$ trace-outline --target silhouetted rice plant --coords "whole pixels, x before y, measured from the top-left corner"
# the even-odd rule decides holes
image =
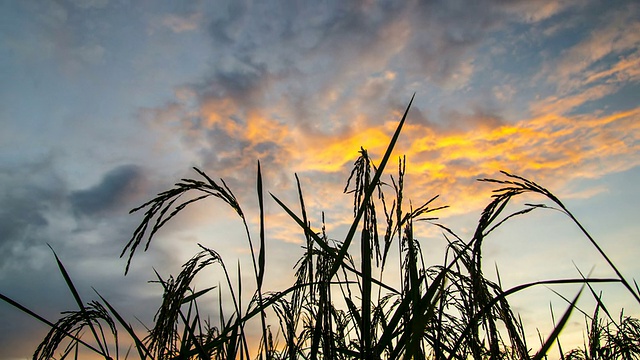
[[[265,257],[264,206],[261,170],[258,162],[257,180],[259,241],[255,246],[244,214],[233,193],[223,180],[216,182],[201,170],[195,169],[201,179],[184,179],[133,211],[144,211],[143,219],[120,256],[128,255],[126,273],[136,252],[143,244],[147,250],[158,231],[187,206],[210,197],[219,198],[238,215],[245,230],[252,261],[255,285],[242,284],[240,266],[230,273],[221,256],[213,249],[200,245],[201,251],[184,264],[178,276],[163,279],[158,272],[156,281],[163,289],[162,302],[146,335],[139,335],[109,302],[98,294],[99,300],[84,304],[62,262],[55,256],[67,286],[73,294],[79,310],[67,312],[54,324],[0,293],[4,301],[48,325],[52,329],[35,351],[34,359],[77,357],[79,348],[85,348],[107,359],[120,358],[117,327],[124,328],[136,350],[123,356],[128,359],[134,353],[142,359],[543,359],[553,344],[557,344],[560,359],[640,359],[640,320],[621,314],[615,319],[592,287],[592,283],[620,283],[640,305],[640,291],[626,279],[597,243],[559,199],[544,187],[522,177],[504,172],[502,179],[480,179],[499,186],[481,215],[472,238],[464,240],[448,227],[438,222],[436,212],[447,206],[437,204],[437,194],[418,206],[405,202],[404,188],[406,160],[400,157],[396,176],[382,177],[411,106],[410,102],[379,164],[375,166],[365,149],[361,149],[344,191],[353,197],[353,220],[346,235],[339,240],[331,239],[325,231],[324,214],[317,230],[308,219],[302,188],[296,174],[299,209],[295,211],[272,194],[274,199],[299,227],[304,241],[304,250],[294,268],[295,281],[288,289],[264,292]],[[577,278],[541,280],[506,289],[485,277],[482,256],[483,242],[494,230],[514,217],[545,209],[559,210],[575,223],[616,274],[616,278],[592,278],[581,274]],[[535,286],[551,286],[561,284],[583,284],[573,299],[565,299],[568,306],[558,321],[551,315],[555,325],[549,336],[536,345],[526,343],[525,325],[509,305],[508,296]],[[448,244],[443,264],[425,264],[420,241],[415,238],[413,225],[418,222],[428,223],[440,230]],[[573,312],[581,312],[586,321],[584,346],[564,351],[558,337]],[[543,203],[526,205],[522,210],[505,214],[506,205],[524,193],[539,195]],[[220,275],[223,283],[199,290],[194,289],[194,278],[203,271]],[[586,288],[596,301],[595,311],[588,312],[575,306]],[[252,344],[247,328],[260,327],[260,344]],[[218,316],[213,319],[198,303],[216,304]],[[389,271],[399,274],[399,280],[390,281],[383,276]],[[226,309],[222,299],[231,297],[232,306]],[[245,293],[251,293],[249,304],[241,303]],[[269,324],[266,320],[267,311],[275,315]]]

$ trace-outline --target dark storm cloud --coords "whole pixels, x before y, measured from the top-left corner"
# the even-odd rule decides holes
[[[52,170],[49,158],[35,163],[28,163],[17,166],[6,165],[0,168],[0,221],[0,253],[6,253],[10,247],[19,242],[32,243],[38,237],[40,232],[48,226],[47,212],[63,203],[63,195],[65,191],[65,187],[60,178]]]
[[[0,253],[4,259],[28,254],[31,247],[60,241],[56,236],[78,229],[77,218],[95,215],[107,215],[115,222],[117,216],[126,214],[130,207],[134,206],[139,199],[137,195],[143,180],[142,169],[133,165],[124,165],[109,171],[97,185],[85,190],[69,192],[68,185],[55,168],[52,159],[48,158],[37,162],[24,164],[19,167],[6,165],[0,168],[0,244]],[[117,234],[121,237],[132,230],[130,221],[125,221],[116,229],[110,229],[111,233]],[[95,228],[93,225],[89,227],[84,226],[83,230],[88,231]],[[0,267],[7,264],[0,258]]]
[[[0,212],[0,244],[25,238],[25,236],[30,230],[40,228],[47,226],[48,222],[43,215],[46,205],[49,200],[41,197],[31,198],[27,196],[4,195],[1,200],[3,204],[3,208]],[[33,189],[26,188],[25,191],[29,193],[34,192]]]
[[[120,210],[120,207],[125,204],[127,200],[136,194],[139,189],[143,176],[141,169],[135,165],[123,165],[109,171],[103,178],[100,183],[86,190],[75,191],[70,194],[69,199],[73,210],[76,215],[87,216],[108,212],[115,210]]]
[[[149,275],[133,275],[134,285],[123,281],[124,263],[117,256],[135,228],[137,218],[126,214],[132,198],[137,203],[140,199],[135,196],[143,178],[142,169],[133,165],[119,166],[107,172],[98,184],[85,190],[70,192],[68,183],[60,168],[55,167],[61,160],[55,156],[48,156],[38,161],[16,163],[5,158],[0,159],[0,292],[26,306],[53,322],[60,317],[60,311],[74,309],[74,303],[56,265],[54,257],[47,245],[51,245],[62,261],[84,299],[94,299],[95,295],[89,285],[94,286],[105,296],[116,303],[119,308],[138,308],[138,314],[145,316],[148,306],[129,305],[136,300],[136,288],[145,283]],[[46,333],[47,327],[0,300],[0,358],[24,358],[24,354],[32,353]],[[107,220],[103,223],[94,221],[89,215],[99,215]],[[78,213],[83,215],[81,227]]]

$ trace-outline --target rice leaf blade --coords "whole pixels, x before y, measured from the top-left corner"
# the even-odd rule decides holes
[[[53,253],[60,271],[79,308],[82,313],[86,318],[86,321],[100,349],[102,355],[108,357],[105,348],[98,335],[96,331],[92,321],[86,317],[87,312],[87,311],[79,294],[63,264],[54,250],[49,244],[47,244]]]
[[[335,261],[329,273],[329,279],[331,279],[337,272],[343,261],[343,260],[347,253],[352,240],[354,236],[360,220],[366,209],[366,205],[371,197],[379,181],[394,148],[406,119],[410,109],[416,93],[414,93],[405,111],[403,116],[398,124],[393,136],[377,169],[371,182],[365,192],[365,194],[360,207],[343,242],[343,244],[338,253]]]
[[[582,286],[580,290],[571,303],[558,323],[554,328],[554,329],[541,348],[531,360],[541,360],[545,356],[549,349],[555,341],[566,324],[585,286]]]

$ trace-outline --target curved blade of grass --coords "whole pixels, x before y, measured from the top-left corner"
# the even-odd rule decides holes
[[[325,313],[324,307],[327,306],[326,302],[320,301],[319,300],[317,308],[317,314],[315,318],[315,322],[313,330],[313,333],[311,337],[311,347],[310,360],[318,360],[318,353],[320,349],[320,343],[321,335],[323,327],[323,317]]]
[[[530,212],[539,207],[540,206],[533,206],[529,207],[513,213],[507,216],[496,224],[492,226],[489,230],[485,231],[483,235],[486,237],[488,234],[497,228],[510,219],[517,216],[529,213]]]
[[[358,211],[339,251],[336,259],[328,275],[329,279],[333,278],[342,264],[343,264],[343,260],[347,253],[354,236],[360,220],[366,209],[370,199],[380,179],[397,141],[415,96],[415,93],[414,93],[399,123],[381,161],[379,166],[375,172],[374,176],[366,190],[365,194]]]
[[[102,301],[109,309],[119,322],[125,329],[133,339],[136,346],[135,346],[141,359],[152,358],[151,354],[144,344],[140,339],[135,333],[133,329],[116,310],[98,291],[94,289],[94,291]]]
[[[561,360],[564,360],[564,353],[562,349],[562,345],[559,338],[556,338],[556,343],[558,347],[558,350],[560,357]],[[552,322],[552,323],[555,328],[556,324],[555,317],[553,310],[552,304],[550,303],[549,305]],[[570,302],[569,302],[570,304],[572,303]]]
[[[62,332],[67,336],[75,341],[80,343],[89,349],[97,353],[102,355],[102,353],[97,349],[74,335],[62,330],[55,324],[43,317],[24,306],[16,301],[0,293],[0,299],[12,306],[34,318],[42,322],[50,327]]]
[[[197,313],[193,320],[193,324],[189,325],[189,320],[191,317],[191,306],[189,306],[189,311],[185,317],[184,313],[180,310],[177,311],[184,324],[184,334],[182,338],[182,348],[179,355],[181,355],[190,349],[188,349],[189,342],[186,340],[188,335],[191,342],[195,347],[198,354],[202,359],[206,359],[207,355],[199,341],[194,329],[196,328],[198,317]],[[210,290],[216,288],[216,285],[207,289],[201,290],[184,298],[180,304],[185,304],[208,292]],[[167,291],[167,282],[162,278],[158,272],[154,269],[155,274],[158,278],[158,282],[161,284],[165,291]]]
[[[305,235],[307,250],[307,274],[309,283],[313,283],[314,275],[314,270],[312,258],[313,250],[313,244],[312,237],[310,236],[308,231],[304,231]],[[296,181],[297,186],[298,194],[302,216],[302,222],[305,224],[309,224],[302,189],[298,175],[294,174]],[[311,299],[311,303],[315,303],[315,292],[313,286],[310,286],[309,292]]]
[[[307,283],[301,283],[290,287],[283,291],[274,294],[266,299],[263,303],[256,307],[251,309],[243,316],[235,321],[224,329],[217,338],[213,339],[210,343],[203,344],[203,349],[207,351],[213,349],[222,342],[228,341],[228,334],[234,331],[235,328],[239,327],[269,307],[275,304],[282,298],[295,291],[311,285]],[[330,282],[329,285],[337,285],[352,284],[352,281],[343,281],[339,282]],[[191,350],[186,356],[192,356],[197,355],[197,351]],[[176,357],[171,360],[176,360],[180,357]],[[314,285],[319,285],[317,281]],[[228,323],[232,323],[230,319]]]
[[[312,237],[314,241],[334,259],[334,261],[338,261],[339,257],[334,248],[331,247],[294,213],[280,200],[274,195],[270,194],[272,197],[285,211],[305,232],[307,234]],[[390,286],[375,279],[370,279],[373,283],[396,294],[400,294],[400,291]],[[342,257],[341,264],[342,262],[342,267],[356,274],[361,277],[363,276],[361,272],[354,268],[350,265],[343,261]]]
[[[201,349],[197,346],[200,345],[195,335],[195,329],[197,325],[197,317],[194,317],[191,324],[186,321],[191,318],[191,313],[192,309],[190,306],[186,316],[180,314],[184,322],[184,326],[182,335],[180,343],[180,349],[177,354],[185,354],[190,349],[192,344],[196,347],[196,351]],[[201,358],[206,359],[207,357],[203,351],[198,354]]]
[[[419,310],[413,320],[413,324],[409,342],[406,346],[405,359],[416,358],[420,350],[421,352],[420,343],[428,323],[435,315],[435,309],[442,293],[441,286],[441,282],[443,285],[446,278],[442,277],[434,281],[420,301],[418,305]],[[419,353],[420,358],[424,358],[424,354]]]
[[[189,320],[191,317],[191,307],[190,305],[188,314],[185,316],[181,309],[178,309],[178,313],[182,320],[184,325],[184,335],[183,333],[180,355],[187,351],[189,343],[186,339],[188,334],[188,339],[192,342],[201,358],[206,359],[207,357],[206,353],[198,340],[194,329],[195,329],[198,318],[198,313],[195,317],[192,325],[189,325]],[[188,303],[193,300],[214,288],[216,286],[196,292],[184,298],[181,302],[181,304]],[[154,271],[159,281],[158,282],[162,285],[164,290],[167,291],[167,282],[163,280],[159,273],[154,268]]]
[[[263,189],[260,163],[258,160],[257,179],[257,190],[259,207],[260,225],[260,244],[258,260],[259,271],[258,272],[258,289],[261,289],[263,281],[265,269],[265,223],[264,212]]]
[[[317,242],[319,246],[335,259],[337,259],[337,255],[335,249],[330,246],[317,234],[301,219],[286,205],[274,195],[270,193],[272,197],[285,211],[304,231],[306,235],[311,236],[315,242]]]
[[[407,294],[402,300],[389,321],[378,341],[375,350],[375,356],[379,358],[386,347],[387,348],[391,346],[391,342],[396,332],[397,327],[403,316],[410,308],[413,298],[412,294]],[[421,303],[426,303],[435,304],[433,300],[436,295],[436,291],[440,286],[444,279],[446,274],[450,269],[444,267],[436,277],[427,291],[421,300]],[[406,331],[402,336],[394,351],[395,356],[397,357],[407,343],[411,332]],[[413,287],[409,291],[410,293],[419,290]],[[414,306],[418,306],[418,304],[414,304]]]
[[[508,180],[484,179],[478,179],[482,181],[508,185],[505,188],[493,190],[501,195],[493,195],[496,199],[492,204],[496,201],[504,200],[525,192],[533,192],[543,195],[558,205],[559,209],[552,208],[550,209],[559,210],[567,215],[573,221],[614,271],[628,291],[632,294],[638,303],[640,303],[640,291],[635,290],[622,274],[605,252],[579,221],[558,198],[549,190],[523,177],[509,173],[505,171],[500,172],[510,178],[519,180],[520,181]],[[545,208],[548,206],[542,205],[529,205],[532,206]]]
[[[202,347],[202,344],[198,341],[198,337],[196,334],[195,330],[198,320],[198,316],[197,312],[193,320],[192,325],[189,325],[188,319],[190,318],[191,309],[189,309],[189,314],[185,317],[181,310],[179,313],[183,321],[185,328],[184,333],[188,335],[190,340],[194,345],[200,357],[203,359],[209,358]],[[182,345],[187,344],[186,338],[184,335],[183,338]],[[181,354],[185,352],[186,351],[181,351]]]
[[[408,293],[396,310],[389,324],[385,329],[380,339],[376,348],[376,355],[379,357],[382,353],[385,347],[390,346],[395,327],[409,307],[410,306],[412,297]],[[442,268],[423,297],[424,300],[431,299],[436,295],[436,292],[444,280],[447,273],[455,265],[466,250],[472,246],[473,241],[465,244],[464,246],[456,255],[447,266]],[[391,358],[397,358],[408,340],[406,339],[409,335],[405,333],[394,350],[392,354]],[[449,360],[457,354],[451,352]],[[459,345],[458,344],[452,348],[457,349]],[[451,232],[451,233],[456,237],[458,236]],[[413,291],[413,287],[408,290]],[[449,228],[442,227],[447,230]]]
[[[519,285],[502,292],[487,303],[473,318],[468,321],[466,326],[452,348],[455,349],[459,348],[463,340],[469,333],[473,325],[489,312],[492,307],[508,296],[533,286],[548,285],[586,283],[610,283],[621,282],[621,280],[617,278],[601,278],[587,279],[582,278],[578,279],[563,279],[545,280],[537,281]],[[457,355],[453,353],[449,355],[448,360],[450,360]]]
[[[556,198],[555,202],[560,206],[571,219],[579,228],[592,244],[611,267],[619,278],[623,284],[634,297],[640,305],[640,292],[635,292],[628,281],[626,279],[615,265],[609,258],[605,252],[587,231],[583,226],[565,206]]]
[[[356,324],[361,324],[362,320],[361,316],[356,306],[351,299],[347,296],[345,296],[344,299],[347,306],[349,312],[353,318]],[[357,327],[354,327],[354,330],[358,338],[362,336],[361,333]]]
[[[54,250],[48,243],[47,245],[53,253],[60,271],[65,281],[81,311],[84,314],[86,314],[86,309],[80,296],[77,290],[64,266]],[[87,319],[87,324],[88,324],[95,339],[101,351],[101,354],[108,358],[107,353],[96,331],[92,321]]]
[[[585,286],[582,286],[580,290],[563,315],[559,322],[555,327],[553,331],[536,355],[531,360],[541,360],[545,356],[547,352],[554,342],[566,324],[570,316],[573,309],[574,309],[578,299],[580,296]]]
[[[217,286],[213,286],[196,292],[186,297],[182,300],[182,304],[185,304],[190,302],[203,295],[213,289],[217,288]]]
[[[396,348],[392,354],[391,358],[397,358],[404,347],[404,359],[423,358],[424,354],[418,353],[421,351],[420,346],[421,339],[428,322],[434,315],[434,310],[439,299],[440,291],[440,287],[444,280],[448,269],[446,268],[441,271],[423,296],[413,305],[416,309],[411,319],[411,331],[405,331],[399,340]],[[412,298],[408,294],[406,298]],[[412,287],[411,291],[414,291]]]

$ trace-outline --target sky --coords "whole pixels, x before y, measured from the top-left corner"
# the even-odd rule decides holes
[[[198,251],[197,242],[218,250],[229,265],[239,261],[247,277],[252,271],[242,224],[230,209],[214,199],[190,207],[157,236],[148,252],[135,254],[129,275],[124,276],[125,259],[118,257],[143,215],[127,213],[184,177],[197,177],[196,166],[214,178],[223,178],[239,199],[255,237],[257,233],[256,170],[260,160],[265,189],[293,207],[297,204],[294,173],[299,176],[312,225],[318,229],[324,210],[329,238],[339,239],[345,234],[353,202],[342,192],[361,145],[378,163],[413,93],[415,98],[388,169],[393,175],[399,155],[407,155],[406,195],[415,205],[440,194],[436,204],[450,207],[437,213],[441,222],[468,240],[493,187],[476,179],[501,176],[500,169],[527,177],[556,193],[592,234],[628,279],[639,278],[640,156],[640,4],[632,0],[502,1],[253,1],[2,0],[0,10],[0,291],[53,321],[75,305],[47,245],[51,245],[65,265],[86,302],[96,298],[93,287],[133,321],[136,316],[150,325],[161,293],[152,269],[167,277]],[[507,225],[485,244],[484,261],[488,275],[498,267],[504,288],[539,279],[579,277],[578,270],[609,278],[614,274],[573,224],[555,211],[536,211]],[[292,265],[303,254],[301,232],[272,199],[267,196],[267,290],[285,289],[293,275]],[[48,328],[4,303],[0,305],[0,359],[29,358]],[[514,309],[521,314],[533,339],[552,330],[550,302],[558,318],[567,304],[546,287],[513,296]],[[416,230],[430,264],[442,264],[445,240],[437,229],[426,225]],[[640,308],[620,286],[602,286],[605,302],[619,313],[640,315]],[[563,335],[582,344],[583,317],[574,316]],[[571,298],[578,292],[573,286],[553,288]],[[584,309],[594,309],[585,296]]]

